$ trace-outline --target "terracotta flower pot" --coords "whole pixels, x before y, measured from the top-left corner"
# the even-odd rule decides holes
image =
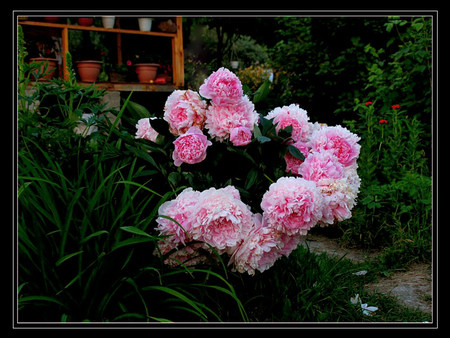
[[[101,69],[102,63],[101,61],[89,60],[85,60],[81,61],[77,61],[77,69],[80,76],[82,82],[95,82],[97,79]]]
[[[43,19],[47,22],[52,23],[57,23],[59,21],[59,17],[55,16],[47,16]]]
[[[77,21],[80,26],[92,26],[94,21],[93,18],[78,18],[78,20]]]
[[[38,76],[38,80],[41,81],[49,80],[53,78],[54,78],[57,68],[57,59],[53,58],[49,58],[40,57],[36,58],[31,58],[30,61],[32,62],[39,63],[41,64],[39,68],[36,72]]]
[[[140,64],[136,64],[136,72],[140,83],[149,83],[154,81],[155,80],[159,64],[149,63],[142,63]]]

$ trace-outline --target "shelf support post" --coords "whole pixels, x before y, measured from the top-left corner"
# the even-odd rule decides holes
[[[176,17],[176,24],[177,28],[176,35],[172,40],[172,55],[173,77],[174,85],[178,87],[184,87],[184,61],[183,42],[182,21],[182,17]]]

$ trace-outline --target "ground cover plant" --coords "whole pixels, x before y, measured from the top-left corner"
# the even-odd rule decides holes
[[[108,110],[97,102],[105,93],[92,87],[80,88],[71,72],[70,80],[35,81],[28,76],[38,68],[23,62],[19,74],[19,105],[18,250],[18,308],[20,321],[93,321],[249,321],[286,322],[429,321],[429,316],[399,307],[390,297],[367,293],[362,285],[376,278],[379,271],[413,260],[427,259],[430,250],[431,180],[420,139],[425,132],[419,120],[396,102],[388,105],[375,99],[354,101],[357,118],[343,121],[347,127],[309,122],[308,113],[297,104],[283,104],[259,114],[254,107],[269,98],[271,85],[268,79],[256,90],[239,83],[239,78],[223,67],[213,72],[197,90],[176,91],[168,98],[163,116],[152,115],[147,108],[126,97],[120,111]],[[298,244],[300,236],[321,225],[341,229],[348,239],[370,245],[388,239],[396,245],[388,248],[382,262],[358,264],[313,253]],[[356,273],[364,269],[370,272],[362,276]],[[23,57],[25,50],[19,46],[19,57]],[[106,117],[107,112],[114,115],[112,121]],[[26,89],[31,83],[34,89],[31,93]]]

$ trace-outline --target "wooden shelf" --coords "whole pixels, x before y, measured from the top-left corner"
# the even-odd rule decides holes
[[[34,21],[20,21],[19,24],[24,25],[36,26],[54,28],[59,28],[61,29],[66,28],[72,30],[81,30],[94,31],[114,33],[120,33],[138,35],[143,35],[164,37],[175,38],[177,34],[175,33],[171,33],[148,31],[143,31],[126,29],[114,28],[106,28],[94,26],[84,26],[68,24],[51,23]]]
[[[66,70],[67,66],[65,56],[69,49],[69,30],[74,30],[95,31],[107,33],[113,33],[117,35],[117,48],[119,64],[121,64],[122,57],[121,54],[121,34],[127,34],[167,38],[171,38],[172,54],[172,60],[173,84],[163,84],[123,83],[115,83],[109,82],[99,83],[95,84],[100,88],[111,90],[124,91],[132,91],[167,92],[184,87],[184,56],[183,47],[182,24],[181,16],[175,18],[177,28],[176,33],[171,33],[151,31],[145,31],[117,28],[107,28],[92,26],[84,26],[69,24],[44,22],[28,20],[18,21],[19,25],[39,27],[45,27],[55,29],[61,29],[62,58],[63,60],[64,78],[69,78]]]
[[[113,82],[99,82],[94,84],[97,88],[106,90],[111,91],[122,91],[145,92],[171,92],[179,88],[172,84],[156,84],[152,83],[124,82],[119,83]],[[80,84],[88,86],[93,84],[91,83],[83,82],[79,82]]]

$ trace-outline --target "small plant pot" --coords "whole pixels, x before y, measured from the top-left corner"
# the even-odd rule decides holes
[[[93,18],[78,18],[78,20],[77,21],[80,26],[85,26],[87,27],[92,26],[94,21]]]
[[[96,81],[100,73],[102,63],[101,61],[91,60],[82,60],[84,61],[79,61],[76,63],[79,76],[80,76],[82,82],[91,82],[91,83]]]
[[[140,83],[150,83],[154,81],[156,77],[159,64],[149,63],[142,63],[140,64],[136,64],[136,72]]]
[[[104,28],[114,28],[115,20],[115,16],[102,16],[102,23]]]
[[[40,67],[37,69],[36,74],[37,75],[38,81],[46,81],[51,79],[55,77],[56,72],[57,68],[57,59],[53,58],[49,58],[40,57],[36,58],[31,58],[30,61],[32,62],[39,63]]]
[[[151,31],[152,23],[152,19],[150,18],[138,18],[139,27],[141,31]]]
[[[47,16],[43,19],[47,22],[52,23],[57,23],[59,21],[59,17],[55,16]]]
[[[234,69],[238,69],[239,65],[239,61],[231,61],[230,64],[231,64],[231,68]]]

